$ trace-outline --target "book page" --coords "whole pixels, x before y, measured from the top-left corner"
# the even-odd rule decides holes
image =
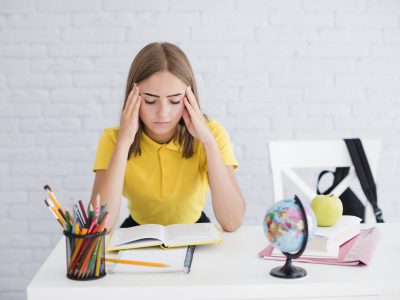
[[[320,227],[318,226],[315,235],[329,238],[333,237],[337,235],[348,228],[356,225],[359,226],[361,219],[355,216],[345,215],[343,215],[335,225],[336,226],[326,227]]]
[[[107,273],[145,273],[184,272],[184,263],[187,251],[187,247],[174,248],[165,250],[159,247],[150,247],[141,249],[121,250],[116,258],[126,260],[133,260],[163,263],[169,265],[168,267],[154,267],[135,265],[116,263],[107,263]]]
[[[210,223],[198,223],[194,224],[177,224],[166,226],[166,230],[165,235],[166,238],[165,243],[166,246],[173,246],[192,245],[214,243],[220,242],[221,238],[217,229],[214,224]]]
[[[164,226],[156,224],[146,224],[144,225],[136,226],[128,228],[121,228],[114,230],[108,248],[112,248],[124,245],[125,247],[126,245],[133,246],[133,245],[137,246],[149,244],[160,243],[160,244],[164,242]]]
[[[339,255],[339,247],[332,249],[330,249],[325,251],[316,249],[311,249],[307,246],[306,248],[300,257],[305,257],[324,258],[337,258]],[[271,256],[276,257],[284,257],[284,255],[279,249],[275,248],[274,248],[271,254]]]
[[[314,237],[310,240],[308,241],[307,246],[309,249],[324,250],[328,250],[328,238],[320,236],[314,235]]]

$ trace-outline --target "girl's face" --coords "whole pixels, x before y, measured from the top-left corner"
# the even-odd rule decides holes
[[[150,138],[159,143],[165,143],[169,142],[175,133],[177,124],[182,117],[184,108],[183,99],[185,95],[186,85],[174,75],[167,71],[153,73],[153,75],[138,83],[142,100],[139,112],[140,117],[144,124],[144,128],[145,132]]]

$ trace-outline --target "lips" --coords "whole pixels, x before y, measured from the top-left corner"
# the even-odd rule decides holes
[[[161,121],[162,122],[155,122],[153,123],[157,126],[165,127],[163,126],[168,126],[169,124],[169,122],[165,122]]]

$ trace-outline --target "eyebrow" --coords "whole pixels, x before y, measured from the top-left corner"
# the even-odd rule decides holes
[[[148,96],[150,96],[160,98],[160,97],[159,95],[155,95],[150,93],[141,93]],[[182,93],[178,93],[176,94],[169,95],[166,97],[171,97],[178,96],[182,95]]]

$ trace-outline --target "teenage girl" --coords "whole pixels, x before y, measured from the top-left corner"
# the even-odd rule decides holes
[[[245,211],[245,201],[239,187],[235,172],[238,167],[227,132],[219,123],[206,117],[200,109],[196,83],[190,63],[182,50],[171,43],[151,43],[144,47],[134,59],[131,65],[127,81],[124,103],[119,126],[105,129],[99,141],[94,165],[95,177],[91,200],[93,205],[98,194],[102,204],[107,203],[110,216],[107,226],[109,232],[116,223],[120,209],[122,194],[127,200],[130,214],[120,227],[129,227],[141,224],[155,223],[165,225],[180,223],[210,222],[204,213],[205,197],[209,189],[211,190],[212,206],[216,218],[224,231],[233,231],[241,225]]]

